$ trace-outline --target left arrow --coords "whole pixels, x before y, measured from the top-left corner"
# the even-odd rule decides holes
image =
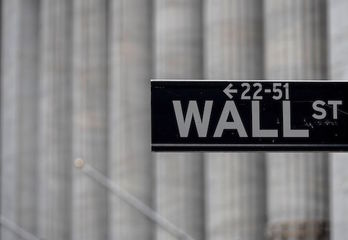
[[[226,95],[228,98],[232,99],[233,97],[232,93],[237,93],[237,89],[232,89],[233,85],[231,82],[223,91]]]

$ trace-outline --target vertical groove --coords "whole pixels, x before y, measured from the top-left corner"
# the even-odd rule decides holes
[[[38,100],[37,96],[38,80],[37,73],[38,61],[37,57],[38,37],[38,14],[39,2],[35,0],[9,0],[2,2],[3,6],[2,10],[3,15],[2,30],[3,43],[2,52],[2,115],[2,141],[3,145],[2,158],[1,189],[2,193],[1,210],[3,216],[8,219],[16,223],[24,229],[34,234],[37,232],[37,225],[35,219],[37,219],[37,138],[37,130]],[[16,239],[15,235],[2,227],[1,236],[2,239]]]
[[[82,158],[99,171],[106,175],[107,169],[107,92],[108,87],[107,80],[107,59],[106,48],[107,44],[106,33],[106,0],[75,0],[73,6],[73,156],[76,158]],[[107,239],[107,218],[107,191],[95,182],[75,169],[73,173],[72,220],[72,239],[83,240]]]
[[[115,0],[111,2],[110,43],[110,116],[109,127],[110,131],[109,172],[110,178],[123,189],[136,197],[148,206],[152,206],[152,181],[153,163],[150,150],[150,131],[148,127],[150,123],[150,84],[152,60],[151,53],[151,0]],[[129,207],[126,203],[120,200],[115,195],[110,195],[110,205],[111,211],[109,219],[110,233],[110,239],[136,240],[141,239],[148,240],[153,239],[153,224],[133,208]]]
[[[70,239],[70,231],[71,223],[70,219],[71,203],[71,160],[72,156],[71,151],[71,103],[71,77],[70,73],[71,57],[70,51],[72,38],[70,29],[71,23],[71,5],[68,0],[44,0],[41,6],[41,31],[40,68],[40,85],[39,90],[40,102],[39,125],[40,123],[39,136],[39,228],[38,234],[41,238],[53,240]]]

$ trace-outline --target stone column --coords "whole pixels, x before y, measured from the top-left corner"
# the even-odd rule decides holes
[[[348,210],[347,204],[348,198],[348,166],[347,162],[348,158],[347,153],[336,153],[331,155],[330,167],[331,185],[330,183],[331,191],[331,200],[330,198],[331,206],[331,225],[330,223],[331,231],[331,239],[336,240],[343,239],[347,236],[348,230],[347,231],[348,217],[347,218]]]
[[[156,78],[198,79],[202,77],[202,0],[156,0],[155,5],[155,74]],[[186,153],[163,153],[155,155],[156,161],[156,208],[159,213],[181,228],[195,239],[204,239],[204,214],[203,171],[203,163],[201,154]],[[161,229],[157,228],[157,240],[163,240],[176,239]]]
[[[329,37],[330,59],[329,63],[330,73],[330,78],[336,80],[348,80],[348,44],[347,40],[348,32],[348,23],[347,19],[348,2],[343,0],[329,0],[329,30],[330,28]],[[331,154],[330,168],[331,190],[331,238],[334,240],[344,239],[348,234],[348,208],[347,204],[348,200],[348,154],[344,153],[337,154]]]
[[[208,153],[206,157],[205,177],[206,193],[207,239],[232,239],[255,240],[264,239],[266,219],[265,212],[266,201],[265,172],[265,165],[263,153]],[[263,44],[262,1],[258,0],[207,0],[205,6],[205,77],[209,79],[263,79]]]
[[[110,97],[109,112],[110,116],[109,127],[110,131],[109,168],[109,176],[117,185],[137,198],[147,205],[152,207],[153,181],[153,171],[154,165],[152,159],[150,145],[150,84],[152,65],[152,33],[151,0],[112,0],[110,7],[110,49],[109,53],[110,65],[110,82],[109,91]],[[110,193],[110,239],[136,240],[140,239],[153,240],[153,223],[114,195]]]
[[[329,213],[328,198],[328,166],[327,155],[323,153],[277,153],[268,155],[268,205],[269,223],[268,227],[269,239],[329,239],[327,226]],[[327,54],[326,47],[327,41],[326,32],[326,0],[295,1],[291,0],[266,0],[265,9],[265,18],[266,30],[265,35],[266,51],[265,55],[266,63],[266,75],[268,79],[327,79]]]
[[[35,0],[4,0],[2,3],[2,56],[1,60],[2,64],[1,106],[2,111],[1,116],[2,126],[1,139],[2,145],[1,158],[2,162],[1,171],[1,212],[2,216],[15,223],[27,231],[33,234],[37,234],[37,195],[38,191],[37,186],[37,149],[38,137],[37,133],[38,127],[37,123],[38,119],[38,70],[38,59],[37,55],[38,43],[38,17],[39,1]],[[6,240],[17,239],[17,236],[4,227],[1,227],[1,238]]]
[[[89,164],[105,175],[107,171],[107,104],[108,83],[107,78],[107,27],[106,22],[107,16],[106,12],[107,8],[105,0],[75,0],[73,6],[73,85],[72,89],[73,93],[73,154],[74,158],[82,158]],[[73,176],[72,231],[72,239],[80,240],[82,239],[86,240],[107,239],[108,232],[107,215],[107,190],[78,170],[74,170]]]
[[[72,41],[71,28],[71,10],[72,5],[69,0],[46,0],[41,2],[41,30],[40,38],[41,42],[40,55],[40,84],[39,89],[40,103],[39,124],[40,124],[39,135],[39,214],[38,218],[39,226],[38,236],[44,239],[57,240],[66,239],[70,239],[71,217],[71,176],[72,166],[71,161],[72,157],[71,148],[72,141],[71,125],[72,121],[71,110],[72,106],[71,95],[71,45]]]

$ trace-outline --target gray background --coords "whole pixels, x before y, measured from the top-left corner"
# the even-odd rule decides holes
[[[348,78],[348,1],[344,0],[1,0],[1,7],[1,208],[1,239],[93,240],[102,239],[133,240],[164,240],[179,239],[120,199],[117,195],[74,166],[75,159],[80,158],[119,187],[136,198],[196,240],[342,240],[348,237],[348,160],[347,154],[309,153],[169,153],[154,154],[150,152],[150,78],[202,79],[332,79],[343,80]]]

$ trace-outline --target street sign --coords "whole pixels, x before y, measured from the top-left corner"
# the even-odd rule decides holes
[[[159,151],[348,151],[348,81],[258,81],[236,80],[231,81],[189,80],[151,80],[152,130],[152,151]]]

